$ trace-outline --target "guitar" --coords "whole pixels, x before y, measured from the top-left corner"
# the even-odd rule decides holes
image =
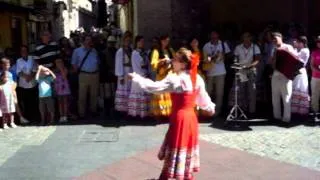
[[[205,59],[202,65],[202,70],[204,71],[208,71],[212,69],[213,67],[214,69],[215,64],[219,63],[223,61],[223,53],[219,52],[218,51],[215,55],[211,56],[206,56],[205,54],[205,58],[203,59]]]

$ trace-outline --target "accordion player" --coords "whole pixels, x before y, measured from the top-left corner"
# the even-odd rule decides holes
[[[305,66],[303,62],[299,60],[300,59],[288,51],[283,49],[279,49],[277,50],[276,51],[276,56],[275,69],[280,72],[289,79],[292,80],[296,77],[295,76],[299,74],[299,69],[300,69]]]

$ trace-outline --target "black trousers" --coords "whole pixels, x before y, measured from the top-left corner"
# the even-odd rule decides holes
[[[273,113],[272,95],[272,88],[271,81],[271,77],[273,73],[273,69],[271,65],[266,65],[263,73],[263,77],[265,84],[265,88],[266,98],[267,100],[265,104],[264,112],[265,112],[271,116]]]
[[[32,123],[34,123],[39,122],[40,118],[39,106],[38,87],[36,86],[33,88],[24,88],[18,87],[17,90],[18,103],[22,114],[24,117]]]

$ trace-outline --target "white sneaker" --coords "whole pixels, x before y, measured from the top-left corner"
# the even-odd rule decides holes
[[[59,122],[62,123],[66,123],[67,121],[67,117],[64,116],[60,118]]]
[[[4,124],[3,127],[3,129],[9,129],[9,126],[6,124]]]
[[[11,128],[17,128],[17,125],[14,123],[12,123],[10,124]]]
[[[20,120],[21,124],[28,124],[30,122],[28,120],[23,117],[20,117]]]
[[[64,116],[64,121],[67,122],[68,122],[68,120],[67,116]]]
[[[282,121],[286,123],[290,123],[291,120],[287,118],[282,118]]]

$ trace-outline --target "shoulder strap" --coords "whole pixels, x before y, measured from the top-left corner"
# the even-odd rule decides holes
[[[80,72],[86,60],[92,49],[91,49],[88,51],[87,52],[83,59],[82,60],[82,61],[78,69],[78,74]]]
[[[222,47],[222,51],[224,55],[225,53],[225,45],[223,41],[221,41]]]
[[[254,61],[256,56],[255,53],[255,46],[256,46],[253,42],[253,61]]]

